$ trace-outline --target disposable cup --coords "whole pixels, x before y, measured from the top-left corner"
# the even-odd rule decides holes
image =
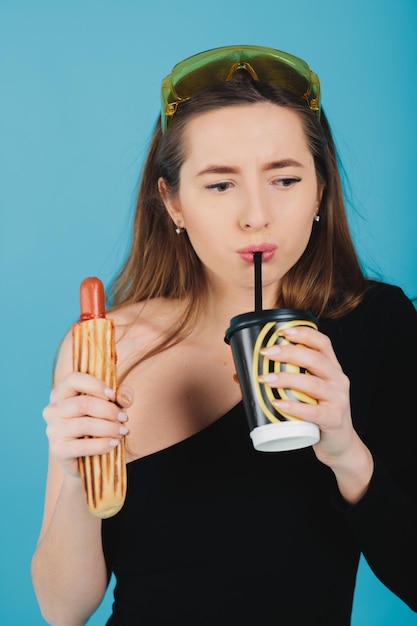
[[[310,446],[318,442],[320,438],[320,431],[316,424],[304,421],[280,411],[271,403],[275,400],[282,399],[316,404],[316,400],[297,390],[282,388],[273,388],[259,381],[258,376],[269,373],[288,371],[308,375],[307,371],[292,364],[271,360],[260,353],[261,349],[277,344],[286,344],[290,343],[283,335],[283,330],[297,326],[308,326],[318,330],[318,320],[310,312],[292,309],[275,309],[250,312],[233,317],[225,336],[226,343],[230,344],[242,393],[243,402],[249,425],[251,439],[256,450],[267,452],[294,450]]]

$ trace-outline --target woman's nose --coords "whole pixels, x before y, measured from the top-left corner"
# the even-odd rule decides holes
[[[270,222],[270,216],[266,200],[258,193],[250,193],[246,199],[240,215],[240,227],[248,231],[248,229],[259,230],[267,227]]]

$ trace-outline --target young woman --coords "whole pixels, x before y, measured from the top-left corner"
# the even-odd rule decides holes
[[[111,291],[118,338],[120,385],[115,399],[95,377],[71,372],[71,340],[63,341],[50,403],[44,411],[51,446],[44,519],[32,567],[34,585],[45,620],[54,625],[83,625],[101,602],[111,571],[116,574],[115,603],[108,625],[310,624],[340,626],[349,624],[358,561],[361,551],[378,577],[416,611],[416,458],[417,422],[413,391],[417,346],[417,314],[400,289],[364,279],[349,235],[334,143],[321,105],[319,80],[302,60],[272,49],[241,46],[208,51],[179,63],[162,84],[162,114],[154,133],[140,185],[131,252]],[[296,389],[317,399],[317,405],[278,401],[277,407],[320,427],[320,442],[302,450],[269,454],[253,450],[231,353],[223,337],[232,317],[253,309],[253,251],[263,251],[263,307],[307,309],[319,317],[319,331],[302,327],[287,336],[291,344],[269,348],[266,356],[308,369],[310,376],[289,372],[267,376],[265,384]],[[89,514],[84,503],[76,458],[109,451],[128,432],[128,493],[122,512],[102,522]]]

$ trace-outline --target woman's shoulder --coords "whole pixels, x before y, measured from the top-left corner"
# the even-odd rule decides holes
[[[376,280],[367,280],[366,289],[359,303],[349,312],[343,316],[331,319],[322,318],[321,325],[325,332],[348,333],[355,333],[360,332],[380,339],[395,328],[395,333],[403,333],[410,325],[414,327],[412,332],[417,331],[417,312],[411,301],[400,287]]]
[[[400,287],[379,281],[373,280],[368,280],[366,290],[359,304],[344,316],[332,320],[322,319],[322,328],[329,331],[333,329],[336,333],[359,334],[371,337],[378,342],[383,340],[386,335],[393,332],[398,336],[408,333],[415,336],[417,331],[417,312],[411,301]]]
[[[119,334],[122,335],[127,332],[134,330],[165,332],[178,318],[184,310],[186,305],[182,301],[173,299],[161,298],[156,298],[140,302],[128,303],[111,309],[106,313],[107,317],[113,319]]]
[[[415,309],[410,299],[407,297],[402,288],[398,286],[375,280],[367,280],[367,288],[364,297],[358,308],[360,310],[370,311],[377,314],[381,317],[391,317],[396,310],[399,313],[407,313],[416,314]]]
[[[114,320],[116,331],[116,340],[119,359],[128,358],[133,352],[136,359],[147,353],[153,347],[164,340],[176,323],[183,312],[186,305],[182,301],[163,298],[156,298],[147,301],[122,305],[109,311],[107,316]]]

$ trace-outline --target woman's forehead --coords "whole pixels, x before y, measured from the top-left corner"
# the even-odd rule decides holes
[[[187,124],[184,131],[185,149],[187,157],[204,161],[212,159],[218,155],[224,159],[230,158],[240,160],[251,156],[268,160],[291,158],[307,158],[310,152],[302,121],[298,114],[291,110],[268,102],[261,103],[229,106],[196,115]]]

